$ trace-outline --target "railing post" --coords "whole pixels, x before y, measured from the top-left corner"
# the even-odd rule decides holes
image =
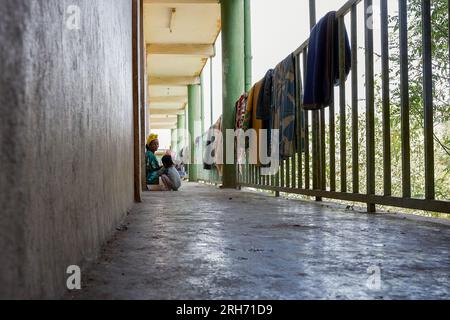
[[[366,73],[365,77],[366,81],[366,142],[367,164],[367,195],[375,195],[375,131],[375,118],[374,109],[375,111],[374,98],[374,57],[373,34],[373,25],[369,25],[370,18],[373,13],[372,6],[372,0],[365,0],[364,6],[365,18],[365,63]],[[376,211],[375,204],[368,202],[367,205],[367,211],[371,213]]]
[[[172,129],[171,132],[171,146],[170,148],[172,152],[177,152],[177,129]]]
[[[244,25],[245,46],[244,51],[245,49],[245,91],[249,91],[252,86],[252,45],[251,22],[251,0],[244,0],[244,21],[245,27]]]
[[[410,162],[410,111],[409,88],[409,69],[408,46],[408,29],[407,0],[399,0],[399,23],[400,57],[400,85],[401,107],[401,137],[402,145],[401,143],[402,159],[402,182],[403,198],[411,198],[411,179],[410,175],[411,171]]]
[[[324,127],[324,123],[321,122],[324,121],[324,117],[321,117],[320,112],[322,111],[312,111],[312,137],[313,167],[313,189],[316,190],[322,189],[323,185],[322,176],[322,170],[326,169],[322,167],[322,157],[325,155],[322,155],[322,145],[325,141],[324,137],[322,137],[322,132],[321,128]],[[311,29],[315,26],[316,22],[316,5],[315,0],[309,0],[309,6],[310,28]],[[316,197],[316,201],[322,201],[322,197]]]
[[[423,81],[424,119],[424,136],[425,158],[425,198],[431,200],[435,199],[434,166],[434,153],[433,120],[433,89],[432,66],[431,16],[431,7],[430,0],[422,0],[423,49]]]
[[[204,91],[204,76],[203,71],[200,76],[200,86],[201,104],[201,110],[200,114],[201,124],[201,134],[203,135],[205,131],[205,110]]]
[[[186,123],[185,114],[180,114],[178,115],[177,116],[177,151],[179,154],[184,146],[185,148],[185,135]]]
[[[359,169],[359,128],[358,95],[358,37],[357,33],[358,29],[357,22],[357,9],[356,5],[353,5],[351,11],[351,32],[352,70],[352,84],[351,82],[352,90],[352,189],[353,193],[358,194],[360,189]]]
[[[383,156],[384,196],[392,196],[392,180],[391,141],[391,135],[390,102],[389,56],[389,51],[388,8],[387,0],[381,0],[381,44],[382,66],[382,101],[383,135]]]
[[[214,77],[213,68],[213,58],[210,58],[210,125],[211,127],[214,123],[214,91],[213,84],[214,86],[213,75]]]

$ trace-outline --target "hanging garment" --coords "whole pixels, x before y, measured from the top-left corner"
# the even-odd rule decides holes
[[[244,93],[239,99],[236,103],[235,107],[236,109],[236,119],[235,128],[236,130],[241,129],[243,128],[244,118],[247,108],[247,104],[248,94]]]
[[[244,130],[244,119],[246,119],[247,108],[248,100],[248,93],[244,93],[239,99],[236,103],[236,119],[235,130]],[[243,163],[244,165],[245,157],[245,145],[244,148],[238,148],[237,143],[236,144],[235,149],[237,150],[236,155],[237,163],[241,165],[238,166],[239,174],[243,173],[242,172],[242,165]]]
[[[266,74],[262,81],[262,85],[260,93],[258,97],[257,106],[257,118],[261,120],[266,121],[270,120],[271,114],[272,92],[272,85],[273,71],[271,68]]]
[[[251,89],[248,94],[247,105],[242,128],[245,131],[251,129],[255,130],[256,136],[256,146],[251,146],[252,147],[250,150],[256,152],[255,159],[256,157],[258,166],[260,163],[258,153],[259,155],[259,144],[258,139],[259,133],[262,128],[262,121],[257,118],[257,107],[258,99],[262,85],[262,80],[254,85]],[[242,149],[238,151],[238,159],[239,163],[243,163],[245,153]],[[250,147],[247,143],[245,149],[248,149]]]
[[[215,137],[213,133],[213,127],[211,127],[208,132],[208,135],[206,140],[205,151],[203,161],[204,165],[203,166],[205,170],[212,170],[213,166],[213,162],[209,160],[211,160],[211,158],[214,158],[215,154],[214,145],[213,145],[215,141]],[[208,155],[209,150],[212,150],[210,155],[209,153]]]
[[[295,96],[296,92],[295,69],[295,62],[293,54],[291,54],[284,60],[278,64],[273,73],[272,113],[272,129],[274,130],[278,129],[280,136],[279,147],[280,145],[280,159],[286,159],[294,154],[295,150],[295,133],[296,105]]]
[[[272,93],[273,89],[272,85],[273,73],[273,69],[270,69],[266,74],[262,81],[263,81],[257,103],[257,108],[256,115],[257,119],[262,120],[262,129],[267,130],[267,147],[268,157],[271,153],[271,149],[269,146],[271,145],[272,113]]]
[[[254,146],[249,150],[253,150],[255,153],[256,151],[257,166],[261,166],[261,164],[259,154],[259,145],[260,129],[261,131],[263,125],[262,120],[258,119],[257,116],[257,111],[258,99],[262,88],[263,82],[263,80],[261,80],[255,84],[253,88],[253,96],[251,101],[249,98],[248,104],[252,104],[251,116],[252,120],[251,121],[251,129],[255,130],[256,136],[256,146]]]
[[[318,22],[312,30],[309,41],[307,63],[306,78],[304,90],[303,105],[306,110],[317,110],[329,106],[332,101],[334,86],[340,84],[339,71],[339,30],[338,21],[336,18],[336,11],[330,12]],[[346,78],[349,73],[351,68],[351,50],[346,29],[344,27],[345,37],[345,70]]]
[[[222,120],[222,115],[216,122],[208,131],[205,145],[203,163],[204,161],[204,170],[213,170],[213,165],[219,169],[217,161],[222,162],[222,140],[223,142],[221,135],[217,132],[221,132]]]
[[[223,164],[225,160],[224,158],[223,151],[223,135],[224,133],[222,129],[223,127],[223,116],[220,116],[220,117],[214,126],[216,130],[217,130],[223,134],[217,136],[215,139],[215,158],[216,160],[215,165],[218,171],[219,177],[223,178],[223,170],[224,166]]]

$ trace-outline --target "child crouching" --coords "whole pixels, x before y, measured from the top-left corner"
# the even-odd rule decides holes
[[[163,168],[159,172],[161,180],[161,187],[162,191],[178,191],[181,186],[181,179],[179,174],[175,167],[174,163],[170,155],[165,155],[162,159]]]

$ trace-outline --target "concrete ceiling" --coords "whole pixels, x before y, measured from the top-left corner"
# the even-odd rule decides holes
[[[215,54],[214,44],[221,29],[220,10],[219,0],[144,0],[144,28],[147,56],[147,66],[149,90],[150,118],[150,129],[172,129],[176,124],[176,114],[182,113],[187,104],[187,84],[194,83],[199,83],[199,76],[209,58]],[[160,119],[164,114],[169,115],[163,123]]]

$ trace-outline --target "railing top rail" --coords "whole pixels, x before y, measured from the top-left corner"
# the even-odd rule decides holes
[[[336,17],[344,16],[346,14],[350,11],[353,5],[356,5],[363,1],[361,0],[348,0],[336,13]],[[294,52],[294,55],[300,55],[308,45],[309,41],[309,39],[308,39],[300,45]]]
[[[363,1],[361,0],[349,0],[337,11],[336,16],[339,17],[344,15],[348,13],[351,9],[353,5],[356,5]]]

